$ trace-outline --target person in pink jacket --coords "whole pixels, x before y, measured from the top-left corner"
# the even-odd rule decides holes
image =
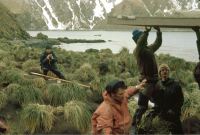
[[[139,85],[133,86],[127,88],[127,87],[123,81],[122,81],[115,80],[111,82],[106,86],[106,90],[103,94],[103,96],[104,100],[93,114],[92,119],[92,134],[95,135],[102,134],[102,133],[107,135],[114,134],[129,134],[129,132],[132,122],[132,118],[129,112],[128,107],[128,98],[129,98],[134,95],[141,89],[143,89],[144,85],[145,85],[145,81],[142,81]]]

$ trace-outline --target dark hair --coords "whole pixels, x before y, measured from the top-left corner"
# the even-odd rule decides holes
[[[125,81],[114,80],[112,81],[107,85],[105,89],[106,89],[106,90],[109,94],[113,93],[117,93],[119,89],[119,88],[126,89],[127,87],[124,82]]]

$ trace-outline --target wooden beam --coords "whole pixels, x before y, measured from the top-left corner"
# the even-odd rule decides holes
[[[107,24],[117,25],[121,25],[136,26],[157,26],[171,28],[189,28],[197,26],[199,27],[200,25],[200,18],[183,18],[165,17],[144,17],[126,16],[120,16],[116,17],[108,16]]]
[[[31,75],[36,75],[37,76],[44,77],[52,79],[59,80],[63,82],[74,84],[74,83],[80,86],[88,88],[92,88],[88,85],[86,85],[75,82],[62,79],[49,76],[37,73],[33,72],[30,72]]]

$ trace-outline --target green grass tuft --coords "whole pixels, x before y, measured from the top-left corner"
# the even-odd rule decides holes
[[[78,131],[83,134],[87,132],[89,129],[91,121],[91,114],[90,109],[88,105],[82,102],[78,101],[69,101],[71,102],[67,102],[64,107],[64,114],[65,120],[66,120],[68,124],[67,126]]]
[[[42,98],[42,94],[41,90],[35,87],[29,86],[21,86],[21,87],[14,91],[9,97],[11,102],[15,104],[20,105],[20,106],[25,105],[29,103],[39,103],[43,102]]]
[[[52,129],[55,118],[52,107],[50,106],[35,104],[30,104],[26,106],[25,106],[23,110],[21,115],[22,123],[24,127],[26,132],[33,134],[34,133],[48,133]]]
[[[7,95],[3,92],[1,90],[0,92],[0,109],[4,108],[7,103],[8,99]]]
[[[75,75],[78,80],[84,82],[89,82],[96,78],[97,74],[96,74],[95,70],[93,70],[92,66],[89,64],[83,64],[80,68],[76,70]]]

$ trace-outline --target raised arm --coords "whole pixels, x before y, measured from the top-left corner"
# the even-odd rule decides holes
[[[155,26],[157,27],[153,27],[157,30],[157,35],[156,39],[153,44],[152,44],[148,46],[153,52],[157,51],[160,47],[162,43],[162,32],[161,32],[159,27]]]
[[[57,58],[54,52],[52,52],[52,60],[51,58],[52,62],[57,62]]]
[[[199,56],[199,61],[200,59],[200,28],[198,27],[193,27],[195,28],[191,28],[195,31],[197,39],[196,42]]]
[[[192,29],[195,31],[197,39],[197,41],[200,41],[200,28],[198,27],[193,27]]]
[[[128,87],[127,91],[126,89],[127,98],[129,98],[136,94],[142,89],[143,89],[146,83],[146,79],[142,81],[142,82],[135,86],[132,86]]]

